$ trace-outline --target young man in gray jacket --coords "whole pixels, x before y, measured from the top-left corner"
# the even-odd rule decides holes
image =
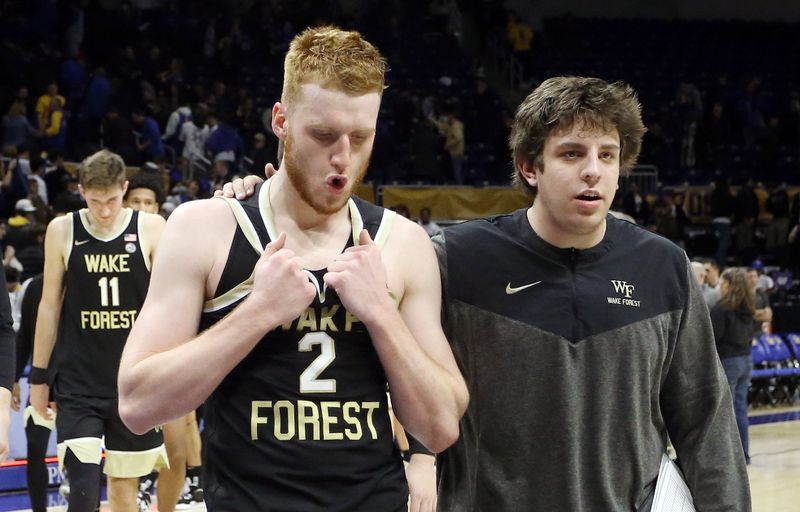
[[[440,456],[439,511],[489,511],[556,510],[560,511],[649,510],[659,466],[669,438],[674,445],[698,511],[750,511],[750,497],[746,470],[727,385],[715,348],[707,308],[684,252],[672,243],[637,226],[608,215],[621,173],[627,173],[636,162],[645,130],[634,91],[627,85],[592,78],[562,77],[546,80],[523,101],[513,121],[510,143],[515,165],[514,183],[534,199],[532,206],[507,215],[463,223],[434,238],[442,271],[446,333],[472,396],[456,443]]]

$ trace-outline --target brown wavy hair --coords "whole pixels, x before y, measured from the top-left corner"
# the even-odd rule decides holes
[[[745,269],[737,267],[725,269],[721,275],[721,279],[728,284],[727,292],[722,295],[721,302],[725,308],[735,311],[740,310],[745,310],[751,313],[755,313],[755,291],[752,285]]]
[[[110,151],[103,149],[87,157],[81,164],[79,172],[79,182],[85,189],[105,189],[116,185],[121,187],[127,179],[127,170],[123,160],[120,156]]]
[[[512,182],[514,187],[536,197],[536,187],[532,187],[520,173],[518,164],[524,161],[543,171],[543,152],[545,140],[553,133],[567,131],[577,124],[583,129],[608,132],[616,128],[620,139],[620,173],[626,175],[635,164],[641,149],[642,138],[646,130],[641,117],[641,106],[634,90],[624,82],[609,83],[599,78],[581,77],[554,77],[544,81],[520,104],[513,119],[509,145],[514,163]]]
[[[384,89],[387,64],[380,52],[357,31],[346,31],[333,26],[308,28],[292,40],[284,61],[284,81],[281,102],[288,103],[297,98],[301,84],[314,83],[323,87],[340,90],[351,96],[356,96],[374,92],[382,93]]]

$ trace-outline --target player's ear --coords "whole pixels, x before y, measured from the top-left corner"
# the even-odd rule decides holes
[[[519,160],[514,163],[521,178],[531,186],[536,187],[538,182],[537,169],[532,162],[521,160]]]
[[[273,107],[272,111],[271,126],[274,133],[281,141],[285,140],[287,133],[287,126],[286,109],[285,105],[279,102],[276,102]]]

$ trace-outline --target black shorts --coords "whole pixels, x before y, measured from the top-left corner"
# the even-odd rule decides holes
[[[158,430],[152,430],[142,435],[133,434],[124,424],[119,415],[117,398],[87,396],[56,393],[56,425],[59,448],[59,458],[62,464],[67,449],[71,450],[82,463],[100,463],[100,449],[104,447],[106,454],[106,462],[105,471],[107,475],[123,478],[143,476],[167,463],[162,433]]]

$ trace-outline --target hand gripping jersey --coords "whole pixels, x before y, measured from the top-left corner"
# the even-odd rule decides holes
[[[117,232],[103,236],[92,230],[88,218],[88,210],[71,213],[71,226],[64,254],[66,272],[64,278],[65,290],[59,328],[59,338],[54,350],[55,371],[54,380],[59,392],[86,396],[117,397],[117,377],[122,351],[133,323],[144,301],[148,288],[150,273],[149,248],[142,236],[139,211],[122,209],[125,220]]]
[[[334,291],[324,286],[324,269],[306,271],[319,292],[310,306],[298,318],[266,334],[250,354],[234,368],[207,400],[205,440],[206,502],[210,511],[292,511],[313,512],[394,511],[406,505],[407,489],[402,463],[394,444],[387,411],[386,376],[364,325],[345,309]],[[276,237],[267,181],[253,197],[242,203],[228,199],[238,224],[227,262],[218,286],[216,297],[205,304],[201,322],[201,330],[217,322],[246,297],[252,287],[252,271],[265,245]],[[353,234],[346,246],[353,246],[363,226],[381,247],[395,214],[354,197],[349,203]]]

